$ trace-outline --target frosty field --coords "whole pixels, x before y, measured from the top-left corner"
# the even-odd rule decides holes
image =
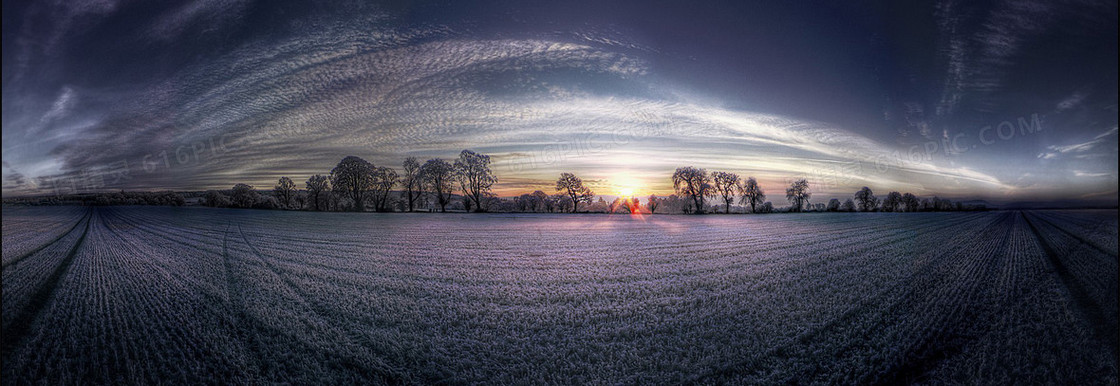
[[[927,382],[1117,384],[1117,211],[1007,211],[976,213],[822,213],[743,216],[651,216],[561,215],[317,213],[196,208],[54,207],[3,209],[3,383],[343,383],[634,384],[665,383],[884,383]]]

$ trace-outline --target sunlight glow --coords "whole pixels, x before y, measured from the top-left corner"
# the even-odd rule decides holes
[[[633,176],[626,174],[613,178],[614,189],[617,196],[621,198],[631,197],[635,197],[639,195],[644,191],[643,186],[641,181]]]

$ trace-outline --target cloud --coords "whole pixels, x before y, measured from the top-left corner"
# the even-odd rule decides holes
[[[169,11],[153,21],[146,35],[156,40],[167,41],[177,38],[194,26],[198,26],[203,33],[216,31],[230,25],[240,18],[245,9],[248,5],[248,1],[234,0],[193,0]]]
[[[1056,109],[1059,112],[1066,111],[1074,108],[1080,105],[1084,101],[1088,94],[1078,91],[1069,96],[1061,101],[1057,104]]]
[[[56,147],[50,154],[62,161],[65,174],[75,179],[126,171],[130,179],[98,179],[102,188],[193,189],[223,187],[240,181],[265,186],[284,174],[298,179],[327,170],[345,155],[360,155],[380,165],[397,165],[407,154],[423,158],[450,157],[467,147],[493,155],[496,169],[510,176],[508,190],[548,182],[562,171],[576,171],[594,180],[637,175],[654,189],[667,190],[667,173],[684,164],[757,173],[778,184],[783,176],[809,175],[816,165],[861,165],[861,169],[831,187],[841,190],[872,182],[912,187],[920,194],[951,186],[943,181],[954,180],[959,188],[1012,189],[994,177],[965,168],[948,167],[931,162],[879,165],[895,149],[860,135],[819,122],[701,105],[656,89],[645,60],[614,50],[628,43],[583,36],[582,42],[536,39],[479,39],[460,36],[446,28],[400,29],[379,27],[374,17],[368,25],[341,23],[326,26],[317,35],[251,44],[124,98],[95,126]]]
[[[678,94],[654,72],[657,49],[629,42],[621,32],[593,30],[542,35],[475,35],[444,25],[404,24],[381,14],[302,16],[293,32],[260,34],[176,68],[171,75],[114,88],[66,87],[40,104],[41,122],[70,119],[52,130],[48,156],[62,171],[29,169],[25,160],[10,157],[34,180],[39,177],[91,181],[90,189],[200,189],[226,187],[238,182],[269,186],[281,175],[298,179],[327,171],[345,155],[359,155],[379,165],[397,166],[406,156],[450,158],[466,147],[489,154],[502,178],[498,188],[507,191],[546,187],[560,171],[573,171],[604,186],[620,178],[638,180],[663,193],[670,189],[667,176],[678,166],[690,165],[756,176],[768,186],[784,184],[787,178],[806,177],[821,191],[847,192],[864,185],[929,194],[964,194],[977,191],[1013,194],[1021,190],[977,166],[929,159],[909,160],[905,151],[863,127],[863,134],[825,122],[715,105]],[[906,124],[925,137],[949,136],[941,118],[953,115],[966,94],[989,80],[987,71],[997,67],[985,56],[1012,55],[1021,40],[1001,37],[1025,32],[993,21],[983,42],[972,38],[968,16],[947,1],[939,12],[948,71],[939,103],[917,101],[905,104]],[[240,21],[241,2],[193,1],[156,15],[141,42],[171,45]],[[1042,158],[1055,158],[1063,148],[1038,155]],[[1009,45],[998,49],[984,48],[993,43]]]
[[[28,191],[28,182],[25,176],[10,166],[7,161],[3,161],[3,190],[5,193],[14,192],[18,192],[23,193]]]
[[[1118,129],[1115,125],[1114,127],[1094,137],[1095,140],[1102,140],[1107,137],[1115,135],[1117,133]]]
[[[1067,145],[1053,145],[1047,146],[1048,152],[1040,153],[1037,158],[1044,159],[1054,159],[1064,154],[1071,153],[1086,153],[1099,147],[1100,145],[1108,143],[1107,138],[1113,136],[1117,133],[1117,127],[1113,128],[1095,136],[1094,139],[1085,142]],[[1092,156],[1092,154],[1080,154],[1077,156]]]
[[[1078,170],[1074,170],[1074,175],[1078,177],[1083,177],[1096,178],[1114,176],[1116,173],[1106,173],[1090,172]]]
[[[76,103],[77,98],[76,93],[71,87],[63,87],[57,98],[53,103],[50,109],[39,119],[38,124],[29,129],[26,134],[27,136],[42,134],[43,131],[49,129],[53,123],[66,117],[73,109]]]

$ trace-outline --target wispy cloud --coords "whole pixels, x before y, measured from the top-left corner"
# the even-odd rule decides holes
[[[1059,102],[1056,106],[1056,110],[1059,112],[1070,110],[1080,105],[1084,101],[1087,96],[1087,94],[1081,91],[1077,91],[1068,97]]]
[[[1091,140],[1084,142],[1066,145],[1053,145],[1047,146],[1048,152],[1039,153],[1038,158],[1043,159],[1054,159],[1064,154],[1071,153],[1085,153],[1096,149],[1101,145],[1109,143],[1108,138],[1114,136],[1117,132],[1117,128],[1115,127],[1109,130],[1097,135]],[[1112,149],[1113,153],[1116,150]]]
[[[37,125],[32,126],[26,133],[27,136],[36,135],[40,135],[45,130],[49,129],[54,122],[65,117],[73,108],[76,103],[77,98],[76,93],[71,87],[64,87],[57,98],[53,103],[50,109],[43,115],[40,118]]]
[[[789,177],[808,177],[822,188],[846,193],[865,184],[921,194],[1016,193],[1025,185],[999,175],[1000,169],[963,161],[981,150],[943,159],[895,162],[908,156],[906,148],[866,127],[847,127],[797,116],[756,111],[749,103],[726,107],[677,91],[657,70],[666,60],[658,49],[629,41],[624,33],[604,27],[538,34],[478,34],[439,24],[403,23],[377,11],[348,15],[309,15],[288,21],[301,26],[287,33],[249,33],[235,44],[206,47],[205,56],[124,86],[95,88],[76,83],[48,87],[24,119],[5,118],[5,139],[33,124],[40,128],[19,132],[25,140],[5,147],[5,159],[17,165],[25,182],[52,176],[67,177],[127,169],[128,179],[103,179],[105,188],[152,189],[194,189],[226,187],[238,181],[267,186],[282,174],[298,179],[326,171],[344,155],[359,155],[379,165],[397,166],[404,157],[451,157],[465,147],[492,154],[503,191],[545,187],[560,171],[574,171],[606,187],[616,179],[638,180],[660,193],[669,190],[668,176],[677,166],[692,165],[753,175],[769,186],[784,184]],[[1047,20],[1031,18],[1047,7],[998,3],[996,11],[976,13],[964,3],[942,2],[938,10],[941,58],[946,72],[934,96],[907,95],[889,104],[904,111],[884,111],[885,115],[905,118],[904,130],[938,141],[950,138],[951,122],[974,94],[999,89],[1005,64]],[[137,27],[142,45],[169,45],[213,32],[235,31],[245,6],[242,2],[198,0],[171,7]],[[1078,144],[1030,147],[1022,158],[1038,155],[1044,165],[1063,154],[1094,155],[1108,132],[1090,141],[1080,132]],[[1042,109],[1086,107],[1087,93],[1048,97]],[[24,152],[43,155],[30,161],[19,158]],[[113,14],[115,7],[102,7],[97,15]],[[842,170],[842,177],[829,176],[827,170]],[[51,30],[82,27],[76,25],[52,26]],[[983,150],[999,155],[996,145]],[[32,161],[51,167],[28,167]],[[1097,173],[1091,166],[1077,169]]]
[[[177,38],[193,26],[199,26],[200,32],[213,32],[219,30],[240,19],[248,2],[240,0],[194,0],[183,4],[169,11],[160,17],[152,21],[149,31],[146,35],[151,38],[165,41]]]

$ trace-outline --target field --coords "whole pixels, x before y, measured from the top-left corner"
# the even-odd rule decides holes
[[[910,383],[1117,384],[1117,211],[1005,211],[978,213],[824,213],[747,216],[652,216],[640,221],[626,216],[318,213],[187,208],[99,207],[4,208],[3,220],[3,383],[400,383],[577,384]]]

